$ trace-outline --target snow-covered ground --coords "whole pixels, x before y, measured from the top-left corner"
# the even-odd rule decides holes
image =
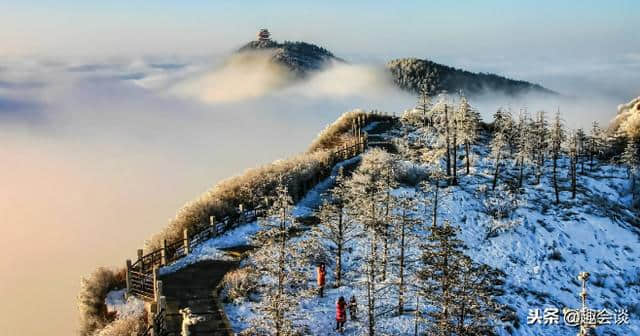
[[[130,296],[125,299],[126,288],[125,289],[117,290],[110,291],[107,295],[105,299],[105,303],[109,312],[117,312],[117,318],[123,318],[135,315],[141,315],[144,311],[144,301],[139,299],[134,296]]]
[[[218,237],[210,239],[195,247],[187,256],[159,269],[161,275],[175,272],[192,264],[205,260],[232,260],[232,257],[228,256],[225,252],[220,250],[226,248],[236,246],[247,245],[249,238],[257,233],[261,229],[256,220],[249,223],[243,224],[229,231]]]
[[[506,187],[505,179],[515,180],[515,169],[508,164],[501,174],[497,190],[490,191],[493,167],[485,145],[474,146],[472,173],[467,175],[460,169],[458,185],[440,189],[441,199],[438,222],[446,220],[460,228],[460,236],[467,246],[466,253],[476,261],[502,270],[506,273],[505,294],[497,299],[514,311],[518,322],[499,322],[495,329],[499,335],[575,335],[578,329],[564,325],[561,312],[559,325],[526,324],[529,309],[559,308],[579,308],[580,283],[576,277],[580,271],[590,272],[587,305],[593,309],[628,310],[630,320],[628,324],[598,327],[598,335],[640,335],[640,230],[632,224],[639,214],[628,209],[630,203],[629,188],[625,170],[618,166],[599,163],[595,171],[579,175],[577,196],[573,200],[568,189],[566,161],[561,159],[559,173],[563,187],[560,205],[556,205],[549,170],[539,184],[535,184],[532,171],[528,171],[523,192],[513,191]],[[366,331],[366,299],[363,260],[367,247],[362,236],[349,243],[343,259],[344,273],[343,287],[332,289],[334,265],[328,265],[327,286],[324,298],[306,295],[300,297],[295,309],[296,325],[306,327],[308,333],[315,335],[330,335],[335,327],[335,303],[339,296],[355,296],[359,303],[359,321],[347,321],[345,335],[360,335]],[[416,320],[413,313],[418,295],[412,284],[417,280],[409,275],[405,307],[408,312],[398,317],[393,312],[397,302],[395,284],[397,267],[389,265],[387,282],[379,285],[377,329],[381,335],[413,335]],[[429,205],[422,201],[416,213],[423,221],[409,233],[407,256],[410,270],[415,269],[420,252],[420,245],[432,220]],[[225,309],[236,332],[247,328],[254,315],[260,295],[253,295],[249,298],[226,304]],[[321,201],[321,196],[333,183],[333,176],[321,183],[300,201],[293,212],[297,216],[310,215]],[[217,256],[224,236],[205,243],[186,263]],[[396,195],[416,195],[419,200],[431,199],[431,194],[412,186],[401,186],[392,191]],[[253,222],[245,232],[231,233],[226,245],[246,243],[246,238],[260,229]],[[306,270],[310,289],[315,283],[314,265],[307,265]],[[311,231],[303,231],[290,243],[294,244],[311,238]],[[505,217],[497,219],[491,216],[492,209],[499,206],[506,210]],[[395,258],[397,246],[393,241],[390,248],[391,258]],[[424,321],[419,320],[419,330],[425,330]],[[179,266],[168,266],[173,272]],[[420,304],[421,311],[430,309]]]

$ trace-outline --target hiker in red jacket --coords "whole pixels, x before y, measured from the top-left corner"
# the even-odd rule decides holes
[[[317,281],[319,293],[319,297],[323,297],[323,295],[325,283],[326,272],[324,263],[320,263],[318,267],[317,268]]]
[[[336,318],[337,324],[336,328],[339,332],[343,332],[344,330],[344,325],[346,321],[346,307],[347,305],[345,300],[343,296],[341,296],[338,300],[336,304]]]

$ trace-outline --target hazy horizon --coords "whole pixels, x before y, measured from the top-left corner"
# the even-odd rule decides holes
[[[6,167],[0,175],[0,231],[9,252],[0,258],[0,296],[0,327],[11,335],[69,335],[78,327],[75,300],[80,278],[99,266],[122,266],[149,237],[164,227],[179,207],[224,178],[236,175],[249,168],[303,151],[320,130],[345,111],[360,108],[400,113],[414,104],[416,97],[393,88],[382,67],[385,62],[395,57],[419,57],[476,72],[490,72],[537,83],[564,94],[561,99],[543,100],[532,96],[516,99],[490,94],[470,100],[488,118],[498,106],[562,111],[569,126],[586,126],[594,119],[606,124],[615,114],[617,105],[640,95],[640,25],[634,16],[640,4],[632,1],[563,3],[543,2],[472,1],[466,4],[404,2],[400,4],[359,2],[344,4],[333,2],[309,5],[291,1],[268,4],[253,2],[132,3],[121,1],[93,3],[67,0],[58,2],[30,1],[6,4],[0,36],[0,155]],[[319,44],[351,63],[333,66],[294,86],[280,82],[281,69],[272,68],[259,60],[227,60],[230,52],[253,38],[258,28],[270,28],[276,40],[300,40]],[[34,323],[34,316],[43,316],[46,323]]]

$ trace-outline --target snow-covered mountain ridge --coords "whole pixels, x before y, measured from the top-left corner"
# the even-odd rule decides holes
[[[501,313],[490,317],[496,335],[576,335],[578,328],[564,324],[562,313],[564,308],[579,308],[581,284],[577,277],[580,272],[589,272],[586,304],[592,309],[605,309],[615,315],[611,324],[597,327],[597,335],[640,335],[640,221],[637,210],[633,210],[627,167],[594,159],[593,165],[584,158],[577,166],[576,197],[571,196],[571,162],[568,154],[557,159],[557,181],[553,180],[551,155],[545,156],[540,178],[537,182],[535,163],[525,164],[521,186],[518,160],[506,160],[500,168],[495,189],[492,184],[496,171],[494,125],[477,131],[476,141],[470,147],[470,168],[467,175],[464,165],[466,152],[457,152],[457,184],[439,182],[436,221],[438,226],[451,225],[459,230],[457,236],[465,245],[464,253],[477,263],[490,266],[504,273],[503,295],[495,295]],[[244,336],[275,328],[272,312],[282,309],[288,330],[294,335],[331,335],[335,327],[335,303],[339,297],[356,297],[358,304],[358,320],[347,320],[344,335],[368,334],[367,301],[367,274],[371,235],[356,203],[345,208],[343,220],[350,225],[350,236],[344,243],[342,254],[342,278],[340,287],[332,287],[336,280],[335,242],[327,238],[328,223],[336,219],[317,210],[321,202],[339,199],[339,186],[353,189],[364,175],[375,173],[376,169],[363,167],[381,160],[389,163],[397,182],[389,185],[388,198],[381,198],[381,204],[391,204],[385,221],[390,225],[388,246],[380,242],[376,269],[375,297],[376,333],[380,335],[403,335],[430,334],[433,323],[428,314],[439,309],[425,299],[420,273],[425,244],[431,234],[435,194],[434,175],[446,165],[442,157],[442,135],[404,121],[376,138],[396,143],[397,153],[390,154],[374,149],[363,155],[352,176],[348,171],[341,178],[337,169],[296,204],[287,205],[286,194],[281,196],[288,217],[273,216],[259,223],[259,229],[251,229],[250,243],[258,247],[242,262],[240,271],[246,274],[241,286],[228,280],[224,285],[227,298],[225,309],[235,331]],[[407,215],[416,223],[406,228],[404,314],[397,314],[400,252],[399,226],[403,205],[408,199],[417,202]],[[275,272],[279,253],[278,232],[287,232],[283,297],[273,296],[279,279]],[[528,316],[532,311],[558,308],[559,318],[558,324],[528,323]],[[324,297],[317,297],[315,267],[319,261],[327,263],[327,286]],[[629,323],[615,324],[623,312],[628,312]],[[319,220],[291,220],[316,215]],[[516,158],[517,154],[505,150],[504,156]],[[557,205],[554,184],[560,185]],[[229,295],[238,292],[238,286],[244,288],[243,295]],[[273,230],[284,222],[284,231]]]

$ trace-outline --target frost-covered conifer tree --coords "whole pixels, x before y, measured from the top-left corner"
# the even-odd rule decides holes
[[[429,304],[437,308],[427,314],[432,322],[429,335],[488,335],[493,334],[491,321],[498,313],[499,306],[495,301],[495,295],[500,293],[500,287],[504,273],[475,263],[463,253],[464,245],[456,236],[458,230],[445,222],[443,226],[431,226],[431,232],[427,243],[423,245],[422,268],[417,272],[421,294]]]
[[[290,244],[289,240],[294,224],[291,213],[293,202],[285,186],[281,183],[277,187],[276,192],[266,218],[260,224],[266,228],[254,238],[262,247],[252,256],[251,261],[261,276],[263,285],[262,298],[258,307],[261,313],[252,322],[252,329],[259,334],[272,334],[280,336],[292,335],[294,331],[292,321],[297,303],[296,295],[306,282],[306,278],[302,270],[300,263],[299,251]]]
[[[438,134],[438,139],[437,143],[440,149],[437,153],[441,153],[445,156],[446,172],[447,176],[452,176],[452,162],[451,158],[452,152],[451,148],[452,136],[452,110],[444,95],[442,95],[439,99],[438,103],[433,107],[434,119],[434,125],[437,136]]]
[[[630,180],[630,187],[632,195],[632,204],[635,205],[637,198],[637,179],[640,174],[640,144],[639,146],[640,139],[630,138],[627,143],[624,151],[622,157],[624,163],[627,167],[628,171],[628,176]]]
[[[598,121],[593,121],[589,137],[589,150],[590,170],[592,171],[594,170],[595,158],[601,153],[602,149],[603,142],[602,137],[602,130],[600,127]]]
[[[425,80],[420,87],[420,93],[419,100],[417,108],[420,113],[422,118],[421,123],[423,128],[431,126],[432,122],[431,115],[430,115],[432,107],[431,99],[430,95],[432,94],[432,86],[429,81]]]
[[[458,185],[457,174],[458,168],[457,161],[459,144],[464,144],[465,146],[467,157],[467,175],[469,171],[469,144],[475,140],[476,126],[472,110],[465,96],[460,92],[460,101],[458,107],[451,112],[450,123],[450,128],[451,150],[452,174],[451,185]]]
[[[466,174],[470,174],[470,157],[471,145],[475,143],[478,135],[478,126],[480,122],[480,115],[468,102],[465,96],[461,96],[458,112],[460,121],[457,134],[460,142],[464,145],[465,151],[465,156]]]
[[[417,204],[415,198],[403,194],[398,196],[395,202],[398,206],[398,212],[395,217],[396,227],[396,238],[398,249],[398,305],[397,307],[399,315],[402,315],[404,311],[405,293],[406,265],[406,248],[408,239],[407,235],[418,221],[414,218]]]
[[[558,161],[562,153],[562,147],[564,142],[566,138],[564,127],[564,125],[560,116],[560,112],[558,111],[555,116],[553,124],[551,130],[551,152],[553,165],[552,176],[553,183],[555,194],[556,204],[559,204],[560,201],[559,196],[559,190],[558,175],[557,171]]]
[[[532,137],[534,142],[533,147],[535,149],[536,165],[536,184],[539,184],[544,171],[545,156],[548,146],[548,135],[549,137],[548,123],[546,117],[545,111],[539,111],[536,113],[536,117],[532,124]]]
[[[571,180],[571,185],[572,199],[574,199],[576,195],[577,183],[577,169],[579,157],[579,149],[580,139],[577,131],[573,131],[568,137],[567,147],[567,151],[569,155],[570,162],[569,173]]]
[[[533,154],[534,150],[533,145],[534,144],[528,115],[526,111],[522,111],[518,119],[516,143],[516,163],[519,169],[519,173],[518,184],[521,189],[523,186],[524,174],[528,165],[533,161]]]
[[[346,215],[345,210],[348,193],[342,168],[340,168],[335,184],[331,192],[329,199],[324,201],[318,212],[320,223],[313,228],[314,236],[327,240],[331,244],[330,249],[330,254],[335,258],[335,286],[340,288],[343,276],[342,272],[343,254],[346,245],[353,239],[356,233],[356,227],[350,217]]]
[[[393,162],[390,154],[380,149],[373,149],[363,156],[362,163],[356,170],[347,184],[349,188],[349,207],[357,220],[365,227],[369,246],[366,265],[367,278],[366,282],[368,327],[369,335],[375,335],[377,282],[378,254],[378,247],[380,243],[380,239],[388,229],[388,224],[384,221],[389,219],[385,214],[388,208],[388,191],[396,180],[393,171]]]
[[[459,261],[459,275],[458,280],[451,289],[453,298],[452,313],[452,322],[454,326],[455,335],[494,335],[492,321],[497,319],[502,314],[501,305],[496,302],[495,298],[503,293],[501,287],[504,282],[505,273],[501,271],[482,264],[475,263],[468,255],[462,255]]]
[[[508,144],[507,138],[508,128],[512,122],[510,122],[511,116],[505,111],[499,108],[494,115],[493,130],[493,138],[490,145],[491,153],[495,163],[492,186],[492,190],[495,190],[499,175],[501,162],[507,154]]]
[[[462,252],[463,242],[455,238],[455,229],[445,221],[444,226],[431,226],[431,233],[428,238],[428,242],[423,245],[423,253],[421,259],[423,267],[417,273],[421,290],[421,296],[425,298],[427,303],[435,307],[429,314],[433,322],[430,329],[434,335],[451,335],[455,330],[452,322],[453,304],[453,289],[460,275],[459,265],[463,255]]]
[[[586,152],[587,141],[587,137],[583,129],[582,128],[578,128],[576,132],[577,148],[577,163],[580,165],[581,169],[581,174],[584,174],[584,159]]]
[[[423,192],[427,195],[431,195],[431,197],[425,197],[425,209],[431,208],[432,225],[437,225],[438,213],[439,208],[441,204],[440,200],[442,196],[440,191],[440,187],[443,182],[447,180],[447,176],[441,169],[439,166],[434,166],[429,175],[429,180],[421,182],[420,186]]]

